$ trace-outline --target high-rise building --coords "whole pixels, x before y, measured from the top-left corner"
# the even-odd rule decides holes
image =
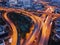
[[[47,2],[51,2],[53,0],[41,0]]]
[[[17,0],[9,0],[9,3],[12,4],[17,4]]]
[[[0,6],[6,6],[6,4],[8,0],[0,0]]]
[[[39,2],[43,0],[41,0],[33,0],[35,4],[36,3],[41,3]]]
[[[32,5],[32,0],[9,0],[10,6],[12,5],[12,6],[17,4],[18,5],[23,5],[23,7],[31,7]]]
[[[50,0],[53,2],[60,2],[60,0]]]
[[[9,3],[10,7],[14,7],[17,3],[17,0],[9,0]]]
[[[38,0],[32,0],[36,2]]]
[[[32,5],[32,0],[19,0],[23,2],[24,7],[31,7]]]

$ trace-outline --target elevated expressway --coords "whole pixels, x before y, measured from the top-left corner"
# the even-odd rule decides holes
[[[8,22],[12,29],[13,33],[12,37],[11,35],[12,40],[11,45],[17,45],[17,40],[18,36],[16,35],[18,35],[17,30],[17,28],[15,24],[9,19],[7,14],[10,12],[22,13],[23,14],[29,17],[34,21],[34,25],[30,28],[30,32],[26,34],[26,39],[24,43],[22,42],[25,40],[21,39],[20,41],[20,45],[48,45],[48,43],[51,31],[52,23],[52,22],[55,18],[60,17],[60,14],[48,13],[44,11],[39,12],[43,14],[41,15],[43,16],[39,17],[35,15],[30,12],[28,12],[24,10],[19,9],[9,8],[0,7],[0,10],[3,10],[4,11],[3,18]]]

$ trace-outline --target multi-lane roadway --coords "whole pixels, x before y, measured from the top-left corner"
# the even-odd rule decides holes
[[[34,21],[34,25],[30,28],[30,33],[27,33],[26,35],[26,39],[24,43],[24,39],[21,39],[20,41],[20,45],[48,45],[48,43],[49,37],[51,32],[52,20],[58,17],[60,17],[60,14],[48,13],[44,11],[40,11],[45,14],[41,14],[43,15],[40,17],[35,15],[30,12],[24,10],[11,8],[6,8],[0,7],[0,10],[4,10],[5,11],[3,15],[3,17],[10,25],[12,29],[13,33],[12,37],[11,35],[12,40],[11,45],[17,45],[17,40],[18,36],[17,29],[14,23],[9,19],[7,14],[9,13],[7,12],[12,12],[21,13],[29,17]]]

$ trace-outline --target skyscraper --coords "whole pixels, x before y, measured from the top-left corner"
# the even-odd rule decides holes
[[[50,0],[53,2],[60,2],[60,0]]]
[[[9,0],[9,3],[12,4],[17,4],[17,0]]]
[[[24,7],[31,7],[32,5],[32,0],[19,0],[23,2]]]
[[[9,5],[12,7],[17,4],[17,0],[9,0]]]
[[[7,0],[0,0],[0,6],[6,6]]]

